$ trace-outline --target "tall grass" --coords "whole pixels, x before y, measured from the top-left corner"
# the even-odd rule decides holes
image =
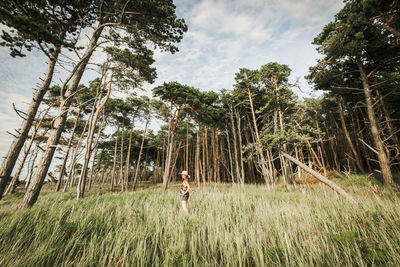
[[[76,200],[73,193],[47,193],[42,195],[35,206],[26,210],[15,210],[21,195],[7,197],[0,204],[0,266],[191,266],[195,265],[220,266],[400,266],[400,196],[394,192],[369,193],[357,194],[358,205],[353,205],[341,199],[326,187],[318,186],[285,192],[280,189],[268,191],[262,186],[249,185],[242,188],[229,185],[211,185],[204,188],[194,188],[189,200],[189,216],[180,211],[180,202],[176,188],[165,191],[159,189],[138,191],[134,193],[111,193],[100,195],[93,194],[81,200]]]

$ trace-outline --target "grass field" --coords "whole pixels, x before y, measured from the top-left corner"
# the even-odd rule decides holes
[[[384,188],[377,182],[369,184],[365,175],[338,180],[359,202],[355,206],[343,200],[327,187],[320,185],[293,188],[289,191],[282,187],[268,192],[264,186],[248,185],[243,188],[230,185],[212,185],[202,188],[194,187],[189,202],[190,215],[185,215],[180,210],[180,201],[175,186],[168,190],[154,189],[141,190],[134,193],[109,192],[96,188],[81,200],[75,200],[75,190],[65,193],[55,193],[45,187],[35,206],[26,210],[15,210],[24,192],[6,197],[0,203],[0,266],[192,266],[196,265],[211,266],[400,266],[400,194],[397,187]]]

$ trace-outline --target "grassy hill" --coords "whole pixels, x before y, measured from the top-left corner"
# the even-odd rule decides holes
[[[400,195],[397,188],[384,188],[377,182],[369,184],[366,175],[340,179],[342,186],[357,199],[359,205],[353,205],[341,199],[332,191],[323,185],[299,186],[290,190],[281,186],[270,192],[263,186],[247,185],[243,188],[230,185],[212,185],[202,188],[194,188],[189,201],[190,215],[185,215],[180,210],[180,203],[176,186],[166,191],[159,189],[147,189],[132,193],[109,192],[97,187],[81,200],[75,200],[75,191],[56,193],[45,187],[35,206],[26,210],[15,210],[23,195],[23,191],[0,200],[0,266],[191,266],[196,265],[219,266],[254,266],[343,266],[347,265],[366,266],[400,266]]]

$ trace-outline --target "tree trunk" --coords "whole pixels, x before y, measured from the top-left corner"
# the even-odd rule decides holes
[[[241,176],[240,174],[241,180],[241,184],[243,188],[245,181],[245,173],[243,156],[242,145],[243,147],[242,137],[242,133],[241,128],[242,130],[241,124],[241,120],[240,116],[237,111],[235,111],[235,115],[237,123],[238,142],[240,161],[239,159],[240,166]]]
[[[199,130],[197,131],[196,140],[196,144],[195,161],[195,177],[197,185],[198,186],[200,186],[200,141]]]
[[[339,117],[341,121],[342,127],[345,134],[346,140],[350,148],[355,159],[355,162],[359,170],[363,173],[365,172],[365,171],[362,165],[358,154],[354,146],[352,141],[348,130],[346,125],[343,110],[341,101],[338,96],[337,99],[337,101]]]
[[[373,107],[373,103],[371,94],[371,90],[367,78],[365,70],[360,58],[357,58],[357,63],[361,76],[366,101],[368,118],[370,123],[370,130],[374,141],[379,162],[384,183],[387,184],[392,184],[394,183],[389,161],[385,151],[384,145],[379,135],[379,131],[378,126]]]
[[[175,129],[178,122],[180,111],[180,107],[176,110],[174,115],[172,117],[172,103],[171,105],[171,109],[169,123],[169,136],[170,136],[169,140],[169,144],[167,148],[167,153],[164,172],[163,177],[163,189],[166,190],[168,186],[171,170],[170,171],[172,156],[172,152],[174,140]]]
[[[42,122],[47,114],[50,108],[47,108],[44,113],[40,120],[35,124],[32,135],[29,142],[28,146],[27,146],[20,164],[19,167],[13,177],[8,188],[7,189],[6,194],[10,193],[14,193],[15,188],[20,175],[25,164],[26,159],[30,151],[33,144],[35,138]]]
[[[28,188],[32,177],[33,176],[33,172],[36,160],[38,155],[39,149],[40,149],[39,144],[36,144],[36,147],[33,153],[32,158],[31,160],[30,158],[31,163],[29,167],[28,165],[28,170],[26,180],[25,188]]]
[[[317,172],[307,166],[291,156],[283,152],[281,152],[284,157],[285,157],[304,170],[309,173],[322,182],[330,187],[335,191],[341,195],[346,199],[353,203],[356,203],[355,199],[336,184]]]
[[[67,181],[64,186],[63,192],[66,192],[66,190],[68,187],[73,185],[73,178],[74,174],[73,172],[75,164],[79,149],[81,143],[84,135],[86,131],[87,126],[89,121],[87,119],[84,126],[84,128],[81,133],[81,135],[80,135],[73,154],[71,160],[68,173]]]
[[[392,122],[392,120],[390,116],[390,114],[386,106],[382,96],[379,92],[380,91],[376,90],[377,96],[378,94],[379,99],[385,118],[385,122],[390,135],[389,139],[390,138],[395,146],[396,146],[396,149],[400,150],[400,142],[397,135],[397,132]]]
[[[113,188],[114,182],[115,172],[117,160],[117,154],[118,142],[119,128],[120,126],[117,120],[117,128],[116,139],[114,149],[113,164],[111,178],[111,188]]]
[[[124,116],[123,121],[121,135],[120,155],[120,165],[118,179],[118,183],[121,183],[121,190],[123,190],[124,183],[123,180],[123,162],[124,164],[123,158],[124,152],[123,154],[124,149],[124,145],[125,127],[125,118]]]
[[[243,180],[245,180],[241,177],[241,173],[239,167],[239,161],[238,154],[239,154],[237,146],[237,139],[238,139],[235,125],[233,117],[233,109],[230,113],[231,124],[232,126],[233,144],[234,152],[233,150],[234,158],[234,162],[236,174],[236,180],[241,183],[242,187],[243,185]]]
[[[67,145],[67,150],[66,150],[62,165],[62,167],[61,167],[58,180],[55,190],[57,192],[59,191],[62,184],[62,180],[64,176],[64,172],[69,154],[70,149],[72,144],[73,139],[76,129],[79,119],[80,114],[82,110],[82,106],[78,111],[76,115],[75,121],[71,134],[70,138]]]
[[[96,126],[98,116],[100,112],[105,105],[107,101],[109,98],[111,91],[111,85],[114,74],[114,70],[111,74],[108,86],[108,90],[104,100],[98,105],[94,114],[91,120],[91,123],[89,129],[89,133],[87,137],[87,142],[85,155],[84,160],[84,162],[82,166],[80,177],[78,182],[77,191],[77,198],[83,198],[84,196],[85,187],[87,175],[87,171],[91,156],[93,151],[92,144],[94,134]],[[99,90],[99,98],[101,97],[100,88]],[[96,101],[93,105],[93,109],[95,106]]]
[[[151,112],[149,112],[147,117],[145,126],[143,134],[143,136],[139,153],[137,161],[137,165],[136,167],[135,174],[133,182],[132,190],[134,191],[135,189],[136,184],[138,175],[138,172],[140,164],[141,156],[145,139],[147,130],[148,124],[150,120]]]
[[[76,91],[83,74],[86,68],[86,66],[91,56],[97,45],[98,40],[100,37],[103,28],[97,28],[94,32],[89,43],[88,47],[80,61],[75,67],[73,73],[72,71],[70,82],[69,78],[62,87],[62,89],[68,84],[68,85],[64,95],[62,90],[61,91],[62,100],[60,104],[58,113],[53,124],[53,128],[50,132],[46,145],[45,150],[42,154],[41,160],[30,185],[25,194],[19,208],[26,208],[32,206],[36,201],[38,197],[52,160],[55,150],[64,127],[68,111],[73,98],[73,95]]]
[[[273,181],[270,181],[270,177],[268,175],[268,171],[266,166],[266,162],[262,149],[261,144],[257,144],[257,151],[259,155],[261,162],[261,164],[262,174],[269,190],[270,187],[270,183]],[[254,128],[257,140],[255,141],[259,142],[260,138],[259,136],[257,124],[254,110],[252,97],[251,92],[249,87],[248,89],[248,93],[251,109],[254,126]]]
[[[88,186],[88,190],[90,190],[92,182],[92,178],[95,166],[95,161],[97,153],[98,143],[102,130],[104,126],[105,120],[105,115],[103,110],[102,122],[101,120],[101,122],[93,145],[94,149],[93,156],[92,165],[89,177]],[[100,167],[100,164],[97,166]],[[99,164],[100,162],[100,160],[99,159]]]
[[[128,181],[130,173],[130,158],[133,136],[133,132],[134,126],[135,116],[133,116],[132,121],[130,132],[128,148],[126,159],[125,174],[125,182],[126,180],[125,188],[126,192],[128,189]]]
[[[0,170],[0,199],[2,198],[4,191],[9,180],[13,169],[30,130],[33,122],[36,116],[40,104],[50,85],[52,80],[55,67],[61,48],[60,46],[56,46],[51,58],[49,60],[47,64],[47,69],[43,80],[38,89],[34,92],[33,98],[27,111],[24,119],[18,131],[19,135],[16,136],[11,144],[7,154],[2,162]],[[65,32],[60,35],[63,39]]]

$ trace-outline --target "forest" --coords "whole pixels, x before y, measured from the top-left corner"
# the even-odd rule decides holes
[[[165,53],[179,53],[178,46],[188,29],[185,19],[178,16],[172,0],[10,1],[0,2],[0,21],[5,27],[1,35],[0,45],[13,57],[25,57],[34,50],[46,56],[46,72],[35,89],[28,108],[24,111],[14,107],[16,119],[21,121],[20,128],[8,133],[14,137],[0,165],[0,265],[5,266],[110,266],[169,265],[321,266],[332,265],[397,266],[400,262],[396,249],[400,244],[400,107],[400,3],[396,0],[345,0],[343,7],[312,41],[320,57],[309,69],[306,79],[315,90],[324,92],[318,98],[301,98],[292,91],[300,85],[291,79],[292,67],[274,61],[268,62],[255,69],[241,68],[232,74],[235,82],[232,87],[206,91],[178,81],[167,81],[151,88],[151,96],[144,93],[144,86],[154,83],[157,76],[154,55],[156,49]],[[188,216],[178,212],[177,188],[182,180],[178,174],[183,170],[189,171],[192,190]],[[86,71],[94,68],[98,76],[87,84],[80,82]],[[103,51],[102,62],[93,63],[93,53]],[[60,69],[67,73],[62,81],[53,77]],[[72,62],[66,63],[66,54]]]

